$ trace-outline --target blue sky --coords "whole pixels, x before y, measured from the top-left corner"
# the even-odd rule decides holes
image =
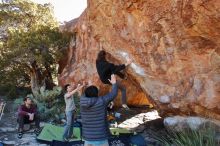
[[[87,6],[87,0],[32,0],[32,1],[43,4],[46,3],[51,3],[54,7],[54,13],[56,18],[61,22],[68,21],[80,16],[80,15],[84,10]]]

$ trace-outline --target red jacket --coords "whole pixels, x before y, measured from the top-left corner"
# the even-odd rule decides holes
[[[24,115],[28,115],[28,113],[32,113],[36,114],[37,112],[37,107],[33,105],[32,104],[30,108],[28,108],[24,105],[21,105],[18,109],[18,115],[20,116],[21,115],[26,116]]]

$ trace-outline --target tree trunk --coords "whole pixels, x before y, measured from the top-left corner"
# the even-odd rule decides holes
[[[37,64],[35,60],[32,64],[31,62],[31,67],[28,69],[30,69],[31,83],[30,81],[31,85],[32,92],[35,98],[37,99],[42,98],[38,95],[40,95],[40,89],[43,85],[44,86],[42,74],[39,67],[38,68]]]
[[[47,90],[52,90],[55,85],[53,82],[51,70],[50,66],[47,64],[45,64],[45,69],[46,69],[44,73],[43,74],[44,76],[45,86]]]
[[[53,82],[52,77],[51,70],[49,66],[50,65],[45,65],[45,69],[47,69],[42,73],[40,68],[38,66],[36,62],[37,61],[34,61],[29,68],[30,70],[31,86],[32,92],[34,96],[36,99],[40,99],[41,101],[42,94],[41,96],[40,89],[43,88],[45,90],[52,90],[55,85]]]

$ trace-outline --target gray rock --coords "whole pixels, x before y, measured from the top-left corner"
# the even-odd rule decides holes
[[[199,117],[190,117],[186,119],[186,121],[188,125],[191,129],[195,130],[199,129],[202,125],[204,125],[207,120],[204,119]]]
[[[46,123],[44,122],[40,122],[40,127],[44,127]]]
[[[49,146],[46,144],[39,144],[39,146]]]
[[[15,141],[3,141],[3,144],[10,145],[15,145]]]
[[[218,145],[220,145],[220,133],[217,133],[215,139]]]
[[[168,117],[164,119],[164,126],[168,129],[175,129],[176,131],[180,131],[186,127],[185,122],[185,118],[180,116],[177,116],[173,117]]]
[[[16,131],[16,128],[6,127],[2,128],[0,128],[0,131],[3,132],[12,132]]]
[[[159,100],[160,102],[165,104],[170,103],[170,97],[168,95],[164,95],[164,96],[159,97]]]
[[[5,138],[3,139],[7,141],[8,139],[9,138]]]
[[[215,121],[210,119],[206,119],[201,117],[187,117],[176,116],[172,117],[168,117],[164,119],[164,126],[168,129],[173,129],[177,131],[181,131],[186,128],[195,130],[198,129],[206,127],[214,127],[216,131],[219,131],[220,127],[220,122]]]

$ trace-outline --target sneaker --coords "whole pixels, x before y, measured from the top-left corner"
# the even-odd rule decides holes
[[[42,131],[38,128],[37,127],[34,131],[34,132],[36,135],[37,137],[40,133]]]
[[[63,138],[64,143],[65,142],[66,142],[70,141],[66,138]]]
[[[129,108],[126,104],[122,104],[122,107],[127,110],[129,110]]]
[[[111,101],[109,104],[109,108],[112,109],[113,109],[114,103]]]
[[[18,137],[17,135],[18,139],[21,139],[23,135],[23,132],[18,132]]]

